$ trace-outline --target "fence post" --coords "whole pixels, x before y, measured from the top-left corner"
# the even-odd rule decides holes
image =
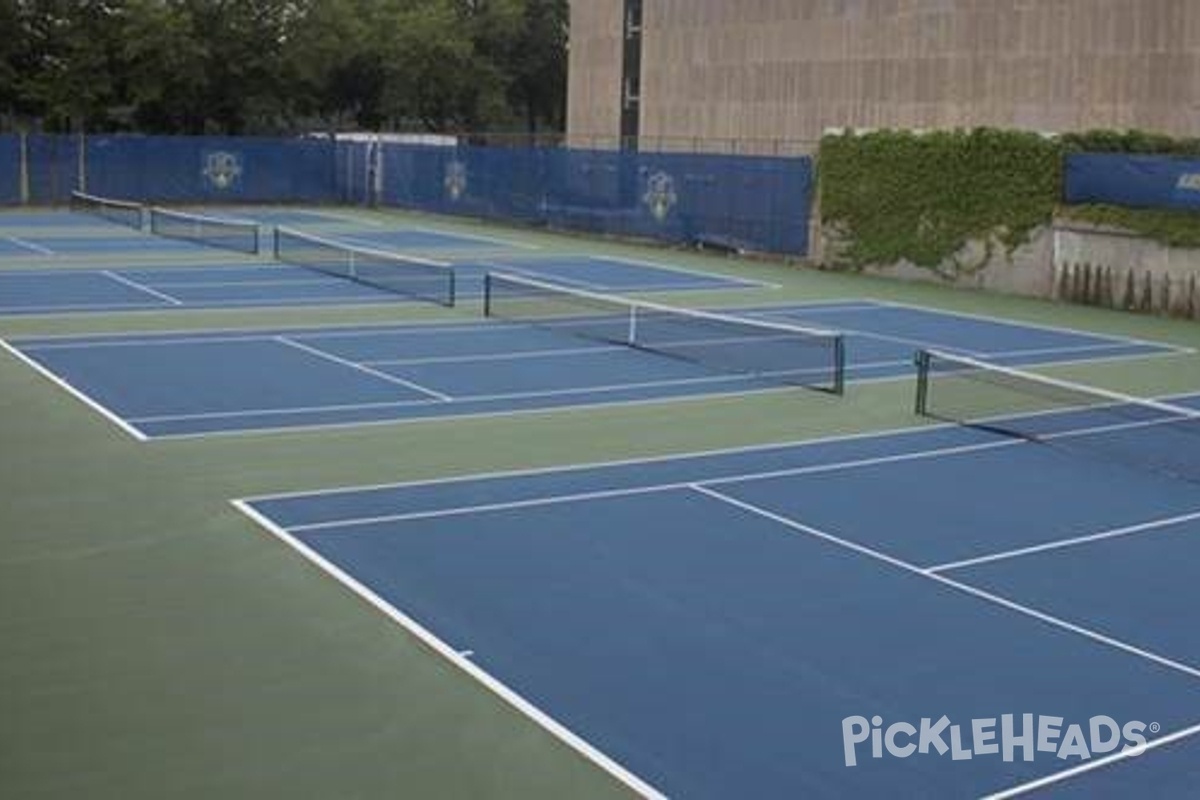
[[[77,187],[79,191],[87,192],[87,171],[86,148],[86,134],[82,131],[80,131],[77,138]]]
[[[19,185],[20,201],[21,205],[28,206],[30,202],[30,181],[28,157],[28,133],[23,131],[19,135]]]

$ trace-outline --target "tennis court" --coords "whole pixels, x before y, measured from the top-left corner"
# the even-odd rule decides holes
[[[976,427],[946,426],[656,459],[253,499],[237,504],[257,522],[500,696],[629,786],[648,796],[725,797],[884,796],[1016,796],[1047,788],[1064,796],[1135,796],[1152,783],[1158,796],[1188,796],[1194,788],[1195,735],[1200,729],[1200,636],[1188,613],[1200,600],[1193,571],[1200,554],[1199,417],[1112,422],[1113,408],[1103,403],[1094,409],[1036,414],[1044,441],[1035,442]],[[1187,450],[1172,474],[1085,452],[1088,447],[1155,458],[1165,444]],[[1098,742],[1088,725],[1102,714],[1151,743],[1135,757],[1106,731]],[[1081,726],[1086,757],[1064,749],[1072,725]],[[965,396],[934,382],[928,401]],[[886,745],[877,738],[895,723],[908,723]],[[1200,410],[1200,394],[1171,400]],[[1124,769],[1096,769],[1124,759]]]
[[[752,310],[742,316],[755,323],[845,332],[844,346],[825,339],[792,338],[790,330],[715,330],[688,317],[659,331],[652,315],[642,324],[649,346],[630,347],[623,343],[628,321],[624,305],[608,311],[589,305],[590,295],[558,287],[547,295],[528,293],[539,285],[515,277],[516,292],[492,294],[490,311],[498,319],[394,326],[12,339],[7,346],[137,439],[472,416],[752,394],[797,384],[835,390],[844,377],[852,381],[893,378],[909,374],[914,347],[929,345],[1016,365],[1134,357],[1181,352],[1167,345],[864,300],[819,303]],[[656,346],[670,339],[668,358]]]
[[[8,270],[0,272],[0,315],[95,313],[122,311],[159,311],[217,308],[396,303],[410,300],[387,289],[319,273],[304,268],[261,261],[200,266],[174,266],[97,269],[66,269]],[[710,290],[754,287],[762,284],[717,275],[683,271],[649,263],[639,265],[597,256],[569,256],[554,258],[538,257],[515,259],[493,259],[483,263],[462,263],[454,265],[459,298],[479,297],[485,271],[496,268],[580,286],[617,292]],[[194,249],[198,246],[175,241],[177,247]]]

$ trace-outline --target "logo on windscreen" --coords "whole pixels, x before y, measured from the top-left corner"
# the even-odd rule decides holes
[[[660,171],[652,173],[647,180],[646,190],[642,200],[654,218],[661,223],[666,219],[678,201],[673,178],[665,172]]]
[[[236,154],[225,151],[217,151],[206,154],[202,173],[208,183],[213,187],[219,190],[227,190],[231,188],[237,183],[243,172],[240,158]]]
[[[457,201],[465,194],[468,184],[467,166],[462,161],[452,160],[446,166],[444,181],[446,193],[452,201]]]
[[[1200,173],[1184,173],[1179,178],[1177,184],[1177,189],[1192,191],[1200,191]]]

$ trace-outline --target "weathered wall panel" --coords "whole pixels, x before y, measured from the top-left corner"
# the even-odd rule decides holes
[[[740,140],[743,149],[763,150],[774,140],[816,140],[828,127],[966,127],[988,125],[1049,131],[1135,127],[1183,135],[1200,135],[1200,0],[645,0],[641,136],[646,147],[660,140],[674,149],[701,140]],[[575,0],[572,17],[570,129],[573,136],[616,135],[620,92],[621,0]]]

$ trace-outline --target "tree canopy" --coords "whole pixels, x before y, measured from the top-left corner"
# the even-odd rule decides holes
[[[317,130],[374,129],[446,131],[560,131],[565,111],[567,0],[0,0],[0,127],[33,125],[49,131],[139,131],[151,133],[274,133]]]

